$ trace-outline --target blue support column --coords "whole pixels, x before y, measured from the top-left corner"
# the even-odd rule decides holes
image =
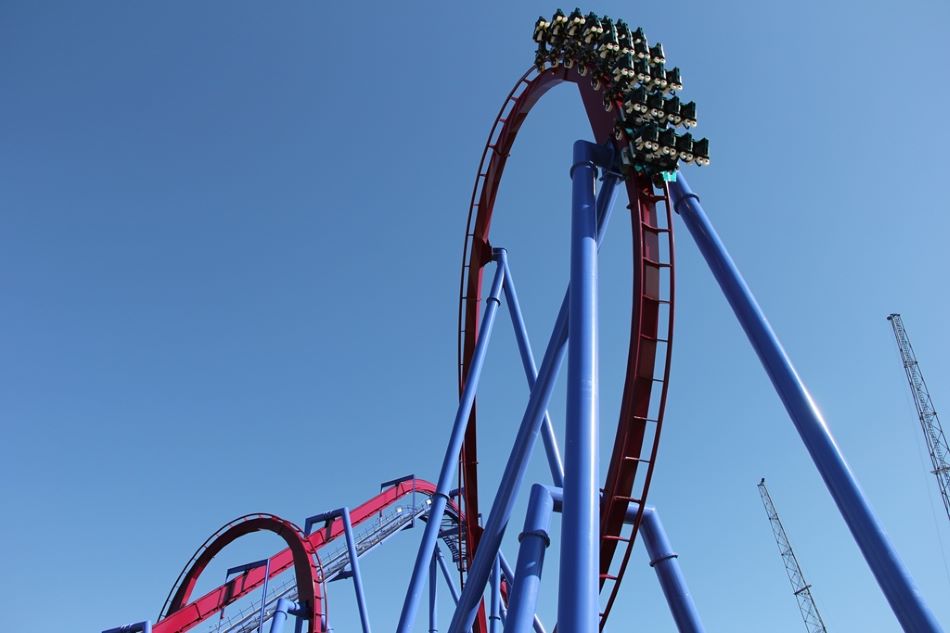
[[[429,594],[429,633],[437,633],[437,580],[438,566],[435,554],[434,553],[430,561],[428,582]]]
[[[655,571],[677,627],[678,633],[706,633],[696,607],[677,561],[677,556],[672,549],[655,508],[648,507],[644,510],[640,530],[651,565]],[[636,514],[636,508],[632,513],[628,512],[632,521]]]
[[[458,605],[460,596],[445,562],[440,549],[436,546],[435,553],[435,557],[449,590],[454,603]]]
[[[526,326],[509,266],[507,262],[507,256],[504,249],[495,249],[500,252],[498,260],[504,267],[505,273],[504,292],[516,339],[529,388],[533,389],[537,381],[538,373],[533,353],[531,348]],[[545,410],[542,425],[542,438],[554,486],[563,486],[564,467],[551,420],[549,414]]]
[[[498,557],[496,556],[492,572],[490,587],[491,593],[490,602],[489,633],[498,633],[498,628],[501,618],[500,612],[501,602],[501,580],[500,563]]]
[[[569,318],[570,328],[568,362],[565,456],[564,501],[562,516],[558,613],[558,628],[563,633],[591,633],[598,630],[599,612],[599,545],[598,431],[597,318],[597,246],[594,195],[594,153],[598,146],[579,140],[574,146],[574,163],[571,170],[572,186],[571,277]]]
[[[818,409],[740,273],[681,172],[670,186],[675,211],[679,213],[702,253],[757,354],[858,545],[904,630],[916,633],[934,633],[942,631],[877,520]]]
[[[514,586],[514,580],[515,576],[503,553],[499,550],[499,559],[503,576],[505,577],[510,586]],[[547,633],[536,613],[533,619],[533,627],[534,633]]]
[[[439,476],[429,515],[414,565],[409,585],[399,619],[397,633],[411,633],[430,559],[435,549],[441,522],[443,517],[458,464],[458,458],[464,438],[465,431],[471,412],[492,329],[499,304],[504,276],[503,266],[496,266],[495,275],[486,302],[485,313],[481,324],[466,383],[463,389]]]
[[[479,602],[487,584],[494,558],[497,554],[514,504],[515,495],[523,480],[529,457],[537,439],[565,351],[568,334],[568,293],[562,303],[530,397],[496,494],[460,599],[460,606],[455,613],[448,629],[449,633],[460,633],[471,628],[477,614]],[[612,211],[613,193],[617,177],[609,172],[602,188],[602,196],[598,199],[595,226],[595,247],[601,243]],[[609,165],[612,160],[609,147],[591,146],[601,164]]]
[[[371,633],[371,628],[362,584],[357,550],[349,512],[347,507],[343,507],[340,511],[344,529],[344,533],[351,567],[352,577],[363,633]]]
[[[284,598],[280,598],[277,602],[272,618],[270,633],[281,633],[288,614],[293,614],[299,616],[303,615],[303,610],[297,602]]]
[[[551,515],[554,509],[554,502],[550,492],[543,485],[535,484],[532,488],[523,531],[519,539],[521,543],[519,551],[513,583],[509,598],[509,608],[505,626],[505,633],[529,633],[534,622],[545,552],[550,543],[548,532]]]

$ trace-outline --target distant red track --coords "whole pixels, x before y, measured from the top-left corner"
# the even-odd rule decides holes
[[[625,385],[614,444],[604,486],[601,544],[601,588],[609,587],[600,625],[603,629],[617,594],[640,523],[654,467],[668,388],[673,325],[674,254],[670,206],[666,189],[658,193],[647,176],[626,179],[633,240],[633,306]],[[574,69],[560,68],[540,72],[530,69],[513,87],[497,116],[483,152],[470,203],[462,265],[458,327],[459,389],[463,388],[475,347],[478,328],[483,268],[491,259],[490,230],[495,201],[509,153],[531,109],[549,89],[565,81],[577,84],[597,143],[612,142],[615,116],[604,108],[602,95]],[[472,409],[460,458],[465,537],[470,546],[466,549],[469,565],[473,559],[480,538],[476,408]],[[641,510],[625,535],[623,521],[629,502],[637,502]],[[613,560],[619,543],[625,543],[623,556],[616,572],[611,574]],[[665,214],[658,214],[656,202],[664,201]]]
[[[321,592],[322,576],[316,551],[343,533],[342,521],[338,518],[331,525],[329,530],[318,530],[306,537],[293,523],[272,515],[258,514],[241,517],[225,525],[206,540],[187,563],[171,591],[158,621],[153,627],[153,633],[181,633],[199,624],[263,584],[265,572],[263,567],[256,568],[190,602],[193,589],[208,563],[226,546],[241,536],[260,530],[274,531],[287,540],[290,546],[270,558],[270,577],[272,578],[293,567],[297,575],[297,588],[300,599],[311,601],[313,616],[310,622],[310,633],[318,633],[321,629],[320,615],[325,612],[325,596]],[[431,496],[435,491],[435,485],[422,479],[407,479],[387,489],[351,511],[351,522],[355,527],[406,496],[415,493]],[[450,502],[448,509],[449,516],[460,517],[458,507]]]

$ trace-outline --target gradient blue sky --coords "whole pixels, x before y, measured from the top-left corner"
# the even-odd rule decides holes
[[[464,7],[436,3],[44,2],[6,0],[0,6],[0,478],[5,579],[0,597],[6,629],[37,630],[41,620],[65,618],[71,630],[93,631],[155,616],[182,563],[219,524],[250,511],[271,511],[293,519],[369,498],[380,481],[408,473],[435,478],[455,405],[455,302],[466,207],[484,138],[504,96],[533,58],[531,30],[538,13],[550,14],[557,5],[535,2]],[[950,170],[946,72],[950,10],[945,2],[598,2],[586,8],[641,24],[684,72],[687,96],[700,104],[700,131],[712,138],[713,166],[688,175],[817,400],[884,525],[941,622],[950,627],[950,532],[937,496],[885,314],[902,311],[939,409],[950,402],[950,365],[946,329],[949,219],[943,184]],[[762,371],[685,231],[679,231],[677,332],[667,423],[652,491],[709,630],[797,632],[803,629],[754,485],[765,475],[830,631],[878,632],[898,627]],[[523,130],[500,196],[497,243],[508,246],[537,353],[546,340],[566,274],[569,143],[588,134],[575,92],[564,86],[542,101]],[[481,426],[496,442],[482,447],[483,490],[492,490],[527,396],[508,326],[500,320],[485,378]],[[629,247],[621,214],[602,256],[603,427],[614,426],[625,340]],[[418,530],[363,562],[375,629],[394,627]],[[626,631],[638,617],[649,630],[674,630],[654,577],[640,554],[623,592],[610,630]],[[339,582],[329,596],[338,632],[357,628],[350,587]],[[262,536],[234,548],[220,564],[245,562],[273,551],[277,542]],[[551,623],[556,566],[550,566],[542,615]],[[544,481],[543,463],[535,458],[530,476]]]

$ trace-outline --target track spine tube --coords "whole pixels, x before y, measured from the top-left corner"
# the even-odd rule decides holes
[[[495,274],[489,295],[486,300],[486,307],[467,381],[462,393],[443,461],[428,518],[416,559],[397,629],[397,633],[411,633],[430,558],[433,554],[439,534],[441,521],[445,511],[467,424],[473,406],[478,383],[501,295],[505,268],[496,265]]]
[[[907,631],[918,633],[939,633],[941,629],[876,518],[856,479],[846,462],[817,406],[814,402],[749,288],[681,172],[670,185],[675,210],[679,213],[699,248],[757,354],[805,445],[900,624]]]
[[[562,517],[558,603],[558,626],[562,633],[589,633],[599,628],[599,548],[600,526],[598,472],[597,277],[597,229],[594,189],[596,144],[578,140],[574,145],[573,164],[570,174],[572,181],[572,227],[571,234],[568,362],[565,455],[564,502]]]

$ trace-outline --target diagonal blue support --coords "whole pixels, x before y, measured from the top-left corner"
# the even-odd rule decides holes
[[[511,515],[516,493],[523,481],[528,459],[536,442],[563,358],[568,337],[568,310],[570,291],[562,303],[531,394],[484,529],[460,599],[460,605],[455,613],[448,629],[449,633],[460,633],[471,628],[477,615],[479,603],[486,587],[493,563]],[[602,191],[603,195],[596,205],[596,213],[591,215],[594,222],[594,249],[602,242],[612,210],[613,193],[616,176],[608,172]],[[590,145],[598,164],[611,165],[612,155],[608,147]]]
[[[941,629],[880,525],[821,414],[735,264],[684,177],[680,172],[670,186],[674,208],[683,219],[757,354],[858,545],[904,630],[916,633],[939,633]]]
[[[448,494],[455,474],[467,424],[473,406],[478,384],[500,299],[504,275],[503,266],[496,266],[494,279],[486,301],[486,306],[467,379],[460,400],[441,468],[429,515],[415,562],[397,628],[397,633],[410,633],[427,573],[429,562],[436,546],[440,526],[449,498]]]

